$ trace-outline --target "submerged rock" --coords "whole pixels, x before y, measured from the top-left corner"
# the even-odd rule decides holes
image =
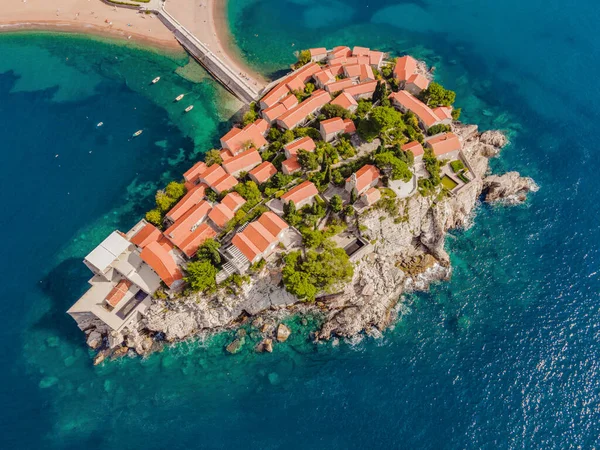
[[[291,334],[291,330],[284,324],[280,324],[277,328],[277,338],[278,342],[284,342],[288,339]]]
[[[502,148],[509,142],[505,135],[501,132],[496,130],[490,130],[482,133],[480,137],[480,143],[490,145],[497,148]]]
[[[228,345],[226,347],[226,351],[231,354],[235,354],[239,352],[241,350],[245,343],[245,338],[246,337],[242,336],[237,338]]]

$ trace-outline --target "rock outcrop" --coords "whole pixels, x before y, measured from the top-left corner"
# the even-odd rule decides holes
[[[492,175],[485,178],[484,182],[485,202],[503,202],[509,204],[518,204],[525,201],[528,193],[537,191],[538,187],[534,181],[528,177],[523,177],[517,172],[509,172],[502,175]]]

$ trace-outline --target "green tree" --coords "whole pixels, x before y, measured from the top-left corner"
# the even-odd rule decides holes
[[[207,166],[211,166],[215,164],[221,164],[223,161],[219,150],[215,149],[211,149],[206,153],[205,158],[205,162]]]
[[[360,118],[361,119],[365,119],[370,113],[373,107],[372,103],[370,101],[363,99],[362,99],[358,101],[358,105],[356,111],[356,116]]]
[[[206,240],[198,249],[196,254],[199,260],[204,261],[208,261],[217,267],[221,262],[222,258],[218,250],[221,246],[220,243],[211,238]]]
[[[441,181],[440,173],[441,171],[440,162],[430,148],[425,148],[423,158],[424,165],[426,169],[430,175],[430,181],[433,186],[439,185]]]
[[[213,203],[217,201],[219,196],[218,195],[214,190],[210,189],[208,189],[207,191],[206,189],[205,196],[206,198],[209,202]]]
[[[145,216],[145,219],[149,222],[159,227],[162,227],[163,215],[159,209],[155,208],[147,212]]]
[[[296,226],[300,223],[302,219],[301,215],[297,212],[295,204],[293,201],[289,201],[289,202],[285,204],[283,209],[284,213],[284,218],[291,226]]]
[[[165,189],[165,193],[172,198],[177,200],[184,196],[186,192],[185,186],[184,183],[179,183],[175,181],[172,181],[167,185]]]
[[[262,194],[256,183],[253,181],[249,181],[237,184],[234,189],[241,196],[247,201],[242,208],[247,211],[252,208],[259,203],[262,199]]]
[[[342,211],[343,206],[343,202],[341,197],[340,196],[336,194],[330,200],[330,206],[334,212],[338,213]]]
[[[460,108],[454,108],[451,113],[453,120],[458,121],[461,115],[462,109]]]
[[[285,145],[286,144],[292,142],[295,138],[294,132],[291,130],[287,130],[283,132],[280,138],[280,142]]]
[[[341,138],[336,146],[336,149],[338,153],[341,157],[345,159],[350,158],[356,155],[356,153],[355,149],[352,145],[349,140],[345,138]]]
[[[374,160],[375,165],[381,170],[386,169],[391,169],[391,178],[394,180],[401,180],[407,183],[413,176],[409,168],[407,163],[396,156],[393,152],[389,151],[375,155]]]
[[[385,82],[379,81],[378,82],[376,88],[373,94],[373,99],[372,97],[373,103],[380,101],[378,102],[380,102],[385,99],[387,100],[389,95],[389,93]]]
[[[267,135],[267,139],[269,142],[273,142],[279,140],[281,137],[282,133],[279,129],[275,127],[271,127]]]
[[[155,196],[156,205],[161,212],[164,213],[170,210],[173,205],[178,201],[163,191],[158,191]]]
[[[314,249],[319,247],[323,244],[324,237],[321,231],[312,229],[307,227],[303,227],[301,231],[302,236],[304,245],[308,248]]]
[[[332,182],[336,185],[341,185],[345,183],[345,180],[341,172],[337,169],[336,169],[332,171]]]
[[[252,109],[248,110],[243,116],[242,124],[244,127],[252,123],[258,119],[259,117],[257,112]]]
[[[419,94],[420,99],[431,107],[434,108],[440,106],[450,106],[454,103],[456,95],[454,91],[448,90],[444,88],[439,84],[435,82],[431,82],[427,88]]]
[[[294,67],[296,69],[297,69],[311,62],[311,55],[309,50],[303,50],[299,52],[298,56],[298,60]]]
[[[313,152],[309,152],[300,148],[297,153],[298,163],[302,166],[303,170],[308,171],[315,170],[319,168],[319,163],[318,156]]]
[[[339,105],[325,104],[321,110],[321,113],[328,119],[339,117],[343,119],[352,118],[352,113],[346,109]]]
[[[427,130],[427,133],[431,136],[441,133],[451,131],[451,129],[450,125],[442,124],[438,124],[431,127]]]
[[[329,292],[345,283],[349,282],[352,278],[354,270],[348,256],[344,250],[338,247],[328,246],[327,251],[319,252],[312,250],[307,251],[304,257],[300,252],[290,252],[284,259],[285,265],[282,271],[284,284],[288,291],[303,301],[313,301],[319,292]]]
[[[187,266],[187,275],[184,280],[189,284],[192,290],[198,292],[203,292],[216,287],[216,280],[217,268],[209,261],[202,260],[204,261],[190,262]]]
[[[313,93],[315,89],[315,85],[313,83],[307,82],[304,89],[305,94],[307,94],[309,95]]]

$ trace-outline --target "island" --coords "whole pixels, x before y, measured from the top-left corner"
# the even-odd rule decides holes
[[[520,203],[537,187],[533,181],[514,172],[490,176],[488,158],[496,157],[508,141],[500,131],[479,132],[477,126],[460,123],[460,108],[454,108],[455,93],[433,81],[433,70],[409,55],[394,57],[370,48],[339,46],[331,49],[317,48],[301,51],[291,72],[270,85],[265,94],[244,112],[241,122],[220,138],[220,148],[210,149],[178,179],[156,193],[156,206],[127,233],[116,230],[86,256],[84,262],[92,273],[89,290],[67,311],[85,333],[88,345],[97,352],[94,363],[132,353],[144,355],[192,336],[241,328],[226,349],[230,354],[252,344],[257,351],[273,351],[274,345],[287,339],[291,330],[281,321],[292,314],[311,315],[319,324],[310,337],[316,341],[362,334],[379,334],[394,322],[404,292],[426,289],[432,281],[447,279],[451,273],[450,258],[443,246],[449,229],[469,226],[478,200]],[[246,338],[247,327],[259,338],[255,343]]]

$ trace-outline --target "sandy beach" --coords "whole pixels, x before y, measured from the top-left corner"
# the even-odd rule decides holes
[[[167,50],[181,51],[182,48],[169,30],[152,14],[141,14],[136,10],[110,6],[99,0],[18,0],[2,0],[2,9],[0,13],[0,32],[5,31],[32,30],[55,31],[91,34],[135,41],[141,44]],[[247,78],[250,83],[261,89],[268,83],[265,79],[247,66],[236,50],[229,31],[226,10],[226,0],[166,0],[165,9],[235,71]]]
[[[2,6],[0,12],[0,31],[34,30],[72,32],[97,35],[135,41],[139,43],[162,49],[180,51],[181,47],[171,33],[154,15],[139,14],[136,10],[112,7],[98,0],[2,0]]]
[[[262,89],[268,82],[265,78],[255,71],[248,67],[236,50],[230,32],[227,17],[227,0],[166,0],[165,9],[179,22],[205,44],[220,58],[237,72],[246,76],[250,83]]]

